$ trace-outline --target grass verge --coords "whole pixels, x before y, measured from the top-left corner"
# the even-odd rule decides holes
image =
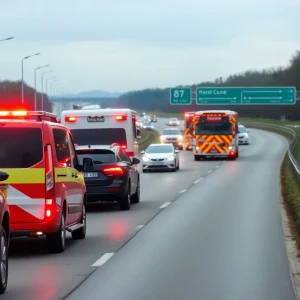
[[[158,132],[153,130],[151,131],[146,131],[142,129],[141,132],[141,138],[138,144],[138,148],[139,152],[144,150],[151,144],[155,143],[159,143],[159,136]]]

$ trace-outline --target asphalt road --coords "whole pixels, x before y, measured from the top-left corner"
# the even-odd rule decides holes
[[[141,173],[141,202],[132,206],[130,211],[120,212],[115,204],[102,204],[89,206],[87,221],[88,228],[86,240],[74,242],[69,236],[66,251],[61,254],[48,254],[45,248],[43,239],[17,239],[12,241],[10,250],[8,290],[0,299],[38,300],[63,299],[83,281],[88,278],[68,299],[119,299],[146,299],[211,299],[294,300],[283,239],[278,202],[279,195],[278,180],[278,169],[286,144],[284,139],[274,134],[251,129],[253,136],[253,145],[242,147],[239,160],[226,162],[221,160],[194,162],[192,152],[180,151],[181,169],[175,173]],[[100,267],[91,266],[96,262],[100,264],[99,259],[107,257],[107,253],[116,253],[107,263]],[[164,120],[155,125],[160,130],[166,126]]]

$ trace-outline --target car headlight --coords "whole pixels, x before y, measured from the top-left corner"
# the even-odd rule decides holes
[[[165,139],[164,136],[160,136],[160,140],[164,140]]]
[[[174,156],[173,155],[167,158],[169,159],[166,160],[170,161],[174,160]]]
[[[181,136],[179,136],[178,139],[181,140],[184,138]]]
[[[149,161],[149,158],[144,156],[143,159],[143,161]]]

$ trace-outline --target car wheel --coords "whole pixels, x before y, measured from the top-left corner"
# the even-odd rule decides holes
[[[139,203],[140,201],[140,179],[138,179],[138,183],[137,185],[136,192],[131,198],[131,202],[134,203]]]
[[[127,187],[123,197],[119,200],[120,211],[121,210],[130,210],[131,199],[130,192],[130,188],[128,185]]]
[[[81,224],[83,224],[83,226],[77,230],[71,233],[73,239],[84,239],[86,236],[86,207],[85,203],[83,203],[82,210]]]
[[[180,166],[179,167],[179,163],[178,161],[178,165],[176,169],[177,170],[179,170]]]
[[[8,271],[8,240],[4,229],[2,226],[0,236],[0,255],[1,253],[0,262],[0,294],[3,294],[5,291],[7,287]]]
[[[66,233],[65,224],[65,219],[64,212],[63,210],[61,217],[61,223],[59,228],[57,232],[53,233],[47,235],[47,240],[46,238],[48,248],[51,253],[59,253],[64,252],[65,248]]]

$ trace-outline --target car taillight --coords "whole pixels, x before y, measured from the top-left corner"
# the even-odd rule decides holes
[[[124,173],[124,169],[121,167],[113,167],[111,168],[106,168],[102,170],[103,173],[107,175],[123,175]]]
[[[46,147],[45,156],[45,182],[46,188],[45,192],[46,192],[45,196],[46,200],[46,206],[48,205],[52,205],[53,203],[53,198],[55,194],[55,186],[54,171],[52,155],[52,149],[51,145],[47,145]]]
[[[126,149],[128,147],[125,145],[120,146],[123,148],[121,149]]]
[[[115,118],[117,121],[123,121],[127,120],[127,115],[116,115]]]
[[[65,119],[66,122],[76,122],[76,117],[74,116],[66,116]]]

